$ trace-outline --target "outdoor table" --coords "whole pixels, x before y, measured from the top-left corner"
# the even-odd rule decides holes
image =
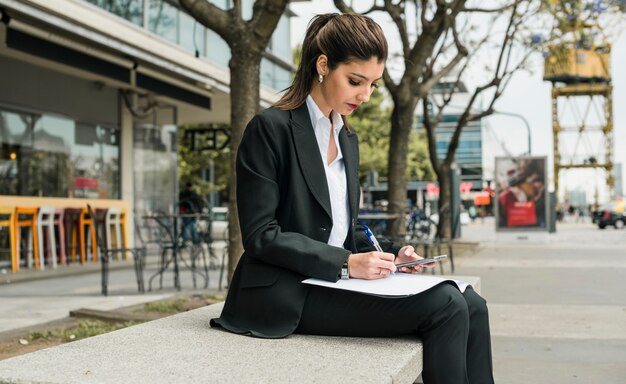
[[[164,262],[160,269],[149,278],[149,288],[151,291],[151,283],[154,278],[159,275],[162,275],[168,267],[171,262],[174,268],[174,286],[179,291],[181,290],[179,260],[179,249],[184,248],[178,243],[183,232],[179,232],[178,223],[178,218],[209,218],[208,214],[197,213],[195,214],[156,214],[143,216],[144,219],[153,219],[162,227],[166,230],[172,241],[171,249],[172,253],[171,258]],[[194,268],[187,266],[193,273],[196,273],[203,277],[205,281],[205,288],[208,283],[208,276]],[[171,220],[172,225],[168,225],[167,220]]]

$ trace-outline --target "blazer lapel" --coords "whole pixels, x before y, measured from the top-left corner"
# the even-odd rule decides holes
[[[311,124],[310,118],[306,103],[296,109],[291,111],[291,120],[290,124],[292,132],[294,138],[295,148],[299,161],[302,172],[308,186],[315,198],[330,218],[332,218],[330,199],[325,173],[314,130]]]
[[[351,209],[351,219],[355,220],[358,215],[359,203],[359,192],[360,192],[358,168],[358,142],[356,134],[353,132],[347,133],[345,126],[340,132],[339,137],[339,141],[343,156],[346,174],[350,211]]]

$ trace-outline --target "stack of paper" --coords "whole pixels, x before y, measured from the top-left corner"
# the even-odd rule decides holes
[[[395,273],[385,278],[373,280],[355,279],[340,280],[333,282],[312,278],[304,280],[303,283],[337,289],[341,289],[379,296],[393,298],[405,297],[423,292],[439,284],[446,282],[453,282],[463,293],[469,284],[465,281],[420,274]]]

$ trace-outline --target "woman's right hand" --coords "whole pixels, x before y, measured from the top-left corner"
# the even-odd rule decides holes
[[[348,259],[348,265],[351,278],[370,279],[377,279],[384,278],[396,271],[396,267],[394,263],[395,256],[390,253],[371,251],[373,252],[351,254]]]

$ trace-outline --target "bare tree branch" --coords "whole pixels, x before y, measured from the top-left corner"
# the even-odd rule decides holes
[[[495,103],[499,98],[508,84],[513,74],[522,67],[530,55],[530,51],[522,58],[514,68],[507,70],[510,64],[513,47],[515,42],[514,38],[519,29],[518,28],[519,24],[516,12],[518,3],[516,3],[511,12],[511,16],[506,31],[498,57],[496,67],[493,78],[487,83],[476,88],[465,109],[458,121],[454,132],[449,143],[448,152],[444,161],[446,163],[451,163],[459,143],[460,136],[462,129],[468,122],[480,119],[493,113]],[[479,95],[492,88],[496,88],[494,92],[487,108],[478,113],[472,113],[473,106]]]
[[[500,13],[504,12],[514,6],[518,6],[519,0],[517,0],[505,5],[501,7],[491,9],[481,8],[469,7],[465,7],[463,8],[463,12],[484,13]]]
[[[396,93],[397,91],[397,86],[391,77],[388,71],[387,67],[385,67],[383,74],[383,79],[386,87],[392,95]]]
[[[254,5],[252,18],[249,23],[249,27],[254,31],[254,36],[259,42],[258,46],[266,46],[274,31],[279,20],[287,6],[288,0],[257,0]]]
[[[424,81],[420,87],[420,91],[419,97],[424,97],[440,80],[451,72],[461,61],[465,56],[459,53],[438,72],[438,73],[431,76],[425,81]]]
[[[231,20],[231,11],[225,11],[205,0],[179,0],[182,7],[199,22],[208,28],[214,31],[223,39],[228,43],[231,39],[231,31],[233,27]]]
[[[241,0],[233,0],[233,6],[232,10],[235,18],[239,21],[243,21],[242,9],[241,4]]]
[[[402,1],[395,5],[389,0],[385,0],[384,5],[384,10],[389,14],[397,28],[402,42],[402,46],[404,57],[407,58],[410,51],[410,45],[408,36],[408,32],[406,27],[406,23],[403,17],[404,11],[404,2]]]
[[[430,109],[429,102],[428,98],[422,98],[423,120],[423,124],[425,128],[428,141],[429,155],[430,160],[434,170],[438,177],[441,177],[442,172],[441,167],[441,162],[437,156],[436,149],[436,144],[435,125],[430,117]]]

